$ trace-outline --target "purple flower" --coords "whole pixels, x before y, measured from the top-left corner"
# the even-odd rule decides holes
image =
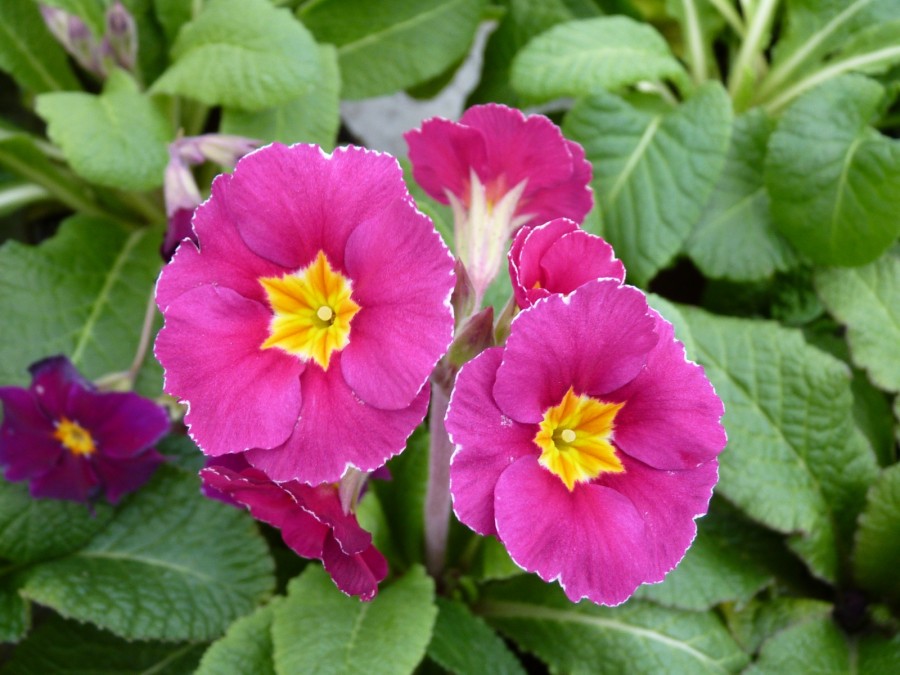
[[[133,393],[101,392],[81,376],[67,358],[58,355],[31,365],[32,382],[30,388],[2,387],[0,393],[4,416],[0,432],[0,462],[5,468],[5,477],[11,481],[29,481],[32,496],[85,502],[104,496],[113,505],[124,495],[136,490],[147,481],[164,458],[151,447],[169,431],[169,418],[161,407]]]

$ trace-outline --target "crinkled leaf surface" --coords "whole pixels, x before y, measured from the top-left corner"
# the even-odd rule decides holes
[[[847,338],[854,363],[865,369],[873,383],[888,391],[900,392],[900,361],[897,357],[900,344],[900,251],[893,250],[867,266],[845,269],[819,269],[815,277],[816,290],[831,314],[847,328]]]
[[[847,75],[828,82],[798,98],[785,112],[770,139],[765,169],[765,182],[770,194],[772,217],[777,227],[796,248],[819,265],[860,265],[878,258],[900,233],[900,201],[895,197],[900,191],[900,141],[885,137],[870,126],[885,92],[880,85],[861,76]]]
[[[89,625],[66,620],[53,616],[41,624],[16,650],[2,672],[8,675],[38,675],[46,673],[57,675],[97,675],[104,673],[119,675],[147,675],[151,673],[165,673],[169,675],[188,675],[194,672],[205,645],[190,643],[130,642]]]
[[[245,513],[201,496],[198,479],[173,468],[162,467],[145,487],[127,499],[114,520],[84,548],[68,556],[38,565],[29,571],[21,592],[32,601],[51,607],[64,617],[87,621],[127,639],[208,640],[221,634],[233,620],[252,610],[273,591],[273,562],[253,520]]]
[[[252,112],[235,108],[228,108],[223,111],[220,129],[222,133],[239,135],[264,141],[291,144],[299,142],[316,143],[327,149],[333,148],[340,123],[339,105],[340,91],[340,76],[335,48],[329,45],[322,45],[318,47],[319,55],[318,81],[309,91],[293,100],[274,107]]]
[[[895,602],[900,601],[900,577],[897,573],[897,565],[900,560],[900,464],[895,464],[882,472],[869,491],[866,506],[859,520],[854,558],[855,577],[862,586],[875,594]]]
[[[804,598],[777,597],[772,599],[762,600],[754,600],[744,607],[732,612],[727,613],[728,626],[732,634],[748,653],[756,653],[764,642],[773,636],[791,626],[814,619],[828,619],[835,608],[832,604],[822,601]]]
[[[276,9],[268,0],[209,0],[194,20],[182,26],[172,50],[173,63],[152,86],[151,91],[180,95],[198,100],[208,105],[220,105],[248,110],[258,110],[289,102],[307,92],[320,81],[318,49],[310,33],[285,9]]]
[[[556,585],[545,584],[535,577],[529,576],[492,586],[478,607],[479,614],[513,640],[524,650],[533,653],[550,665],[552,672],[581,673],[618,673],[655,674],[660,672],[725,673],[737,672],[747,661],[747,656],[734,641],[715,615],[664,608],[650,603],[633,600],[616,608],[600,607],[589,602],[571,603]]]
[[[696,309],[679,307],[682,323],[675,328],[689,331],[689,356],[702,364],[726,407],[723,423],[729,434],[729,444],[720,456],[720,482],[716,490],[756,520],[777,531],[791,535],[790,544],[817,576],[833,582],[839,574],[840,556],[849,554],[845,547],[864,502],[866,489],[877,472],[874,452],[853,421],[849,371],[842,362],[806,344],[801,334],[771,322],[718,317]]]
[[[318,565],[311,565],[289,585],[287,598],[275,610],[275,617],[272,629],[276,670],[280,674],[315,672],[323,675],[357,673],[362,663],[367,673],[376,674],[411,673],[423,657],[431,636],[437,610],[434,604],[434,584],[421,567],[413,567],[402,577],[382,589],[373,601],[366,603],[344,595],[336,588],[326,572]]]
[[[227,673],[251,673],[255,675],[275,675],[271,629],[276,605],[284,599],[276,596],[271,603],[240,619],[231,625],[225,635],[211,645],[204,655],[195,675],[215,675]]]
[[[129,190],[148,190],[160,186],[168,159],[167,146],[173,135],[169,122],[149,97],[139,91],[135,82],[124,71],[116,70],[109,77],[101,95],[78,92],[64,92],[41,94],[37,101],[37,112],[47,122],[49,138],[60,147],[75,172],[90,181],[104,186]]]
[[[79,84],[68,64],[66,55],[44,24],[36,2],[24,1],[0,2],[0,70],[10,73],[20,86],[35,93],[59,90],[79,89]]]
[[[850,649],[840,630],[829,617],[811,619],[787,628],[763,644],[758,659],[746,672],[753,675],[795,673],[800,672],[841,675],[851,672]]]
[[[604,220],[603,232],[628,270],[630,283],[645,284],[679,251],[695,224],[717,180],[726,157],[731,131],[731,103],[720,84],[706,84],[678,108],[655,106],[651,109],[636,106],[612,94],[599,93],[577,103],[565,119],[564,128],[567,136],[582,144],[593,167],[593,187],[599,198]]]
[[[706,276],[741,281],[751,281],[770,277],[777,271],[784,271],[796,263],[796,254],[781,234],[775,230],[770,217],[769,196],[764,184],[763,171],[768,140],[773,125],[761,109],[755,109],[735,118],[728,156],[712,195],[687,243],[687,252]]]
[[[428,657],[449,672],[464,675],[476,675],[487,672],[499,675],[524,674],[525,670],[500,637],[479,617],[472,614],[467,607],[461,603],[438,597],[438,615],[431,642],[428,647]]]
[[[301,7],[299,17],[320,42],[330,43],[337,47],[342,80],[342,98],[357,99],[387,94],[419,84],[439,75],[467,53],[486,4],[485,0],[397,0],[390,2],[371,2],[367,0],[323,0]]]
[[[534,38],[516,56],[511,69],[511,84],[519,93],[537,100],[546,100],[566,96],[584,96],[601,89],[612,90],[644,80],[655,81],[684,75],[683,68],[673,56],[665,39],[651,26],[623,16],[615,16],[572,21],[559,24]]]

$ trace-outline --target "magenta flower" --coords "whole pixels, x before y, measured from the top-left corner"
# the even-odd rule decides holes
[[[591,168],[581,147],[563,137],[560,130],[546,117],[539,115],[525,116],[519,111],[495,103],[468,108],[458,123],[436,117],[424,122],[421,128],[405,133],[415,179],[430,196],[453,208],[456,250],[469,272],[479,301],[500,269],[509,237],[521,226],[539,224],[562,216],[580,222],[591,208],[593,200],[590,188]]]
[[[551,295],[523,312],[513,321],[507,345],[487,350],[461,369],[445,422],[456,448],[451,465],[451,489],[458,518],[478,533],[498,536],[516,563],[547,581],[558,580],[573,602],[585,597],[597,603],[615,605],[627,599],[641,583],[659,582],[680,560],[696,534],[694,518],[705,513],[717,476],[717,455],[727,442],[720,420],[724,407],[700,367],[686,360],[683,345],[674,338],[672,326],[649,307],[640,291],[609,279],[588,282],[569,295]]]
[[[427,378],[452,339],[453,321],[449,300],[454,284],[452,259],[429,219],[417,211],[406,189],[398,163],[392,157],[350,146],[326,155],[318,147],[270,145],[243,158],[233,173],[216,178],[210,199],[197,209],[192,222],[200,247],[184,242],[160,277],[156,297],[166,322],[156,341],[156,354],[165,369],[165,389],[189,405],[185,419],[192,437],[208,456],[246,451],[248,461],[276,481],[296,480],[313,485],[339,480],[349,466],[369,472],[403,449],[407,438],[423,418],[428,404]]]
[[[518,231],[508,254],[509,270],[516,302],[523,310],[539,300],[552,294],[568,294],[590,280],[608,278],[624,281],[625,269],[621,262],[617,259],[611,246],[602,238],[585,232],[573,221],[566,219],[557,219],[537,227],[523,227]]]
[[[151,447],[169,431],[169,418],[161,407],[133,393],[101,392],[81,376],[67,358],[58,355],[31,365],[32,382],[30,388],[0,387],[0,400],[4,409],[3,423],[0,427],[0,462],[5,468],[5,479],[12,481],[29,481],[31,496],[86,502],[104,495],[110,503],[117,503],[122,496],[136,490],[147,481],[164,458]]]
[[[242,454],[212,459],[200,473],[207,495],[248,509],[254,517],[281,530],[285,543],[301,557],[321,560],[339,589],[348,595],[358,596],[363,600],[372,600],[378,592],[378,584],[387,574],[387,562],[372,543],[371,535],[360,527],[354,514],[342,507],[338,485],[330,483],[312,486],[293,481],[274,483],[261,471],[250,466]]]

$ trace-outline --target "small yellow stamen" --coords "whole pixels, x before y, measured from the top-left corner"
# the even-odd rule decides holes
[[[74,422],[63,416],[56,424],[56,428],[54,432],[53,437],[57,440],[68,450],[77,456],[87,456],[93,454],[96,450],[95,443],[89,431],[88,431],[76,422]]]
[[[317,310],[316,314],[321,321],[325,322],[330,322],[334,316],[334,312],[329,306],[323,305]]]
[[[571,387],[558,405],[550,408],[545,412],[534,441],[542,451],[538,462],[561,479],[571,492],[576,483],[591,481],[603,473],[620,473],[625,470],[612,443],[615,416],[625,404],[604,402],[587,396],[577,396]]]

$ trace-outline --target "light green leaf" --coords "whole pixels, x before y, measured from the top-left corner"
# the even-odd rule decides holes
[[[335,45],[338,49],[338,56],[343,83],[342,98],[358,99],[381,95],[408,88],[437,76],[464,56],[468,51],[486,4],[486,0],[401,0],[388,3],[365,0],[323,0],[308,4],[300,9],[299,16],[318,41]]]
[[[479,614],[516,642],[521,649],[533,653],[550,666],[551,672],[598,674],[656,674],[662,672],[702,674],[737,672],[747,661],[747,657],[712,613],[700,613],[669,609],[634,600],[616,608],[596,606],[589,602],[571,603],[556,585],[549,585],[530,575],[488,589],[486,598],[479,605]]]
[[[152,0],[156,16],[160,24],[169,43],[174,43],[181,27],[186,23],[190,21],[193,16],[192,11],[195,5],[181,0]]]
[[[830,603],[806,598],[777,597],[766,601],[754,600],[739,611],[726,613],[728,624],[732,634],[748,653],[756,653],[764,642],[778,633],[796,624],[815,619],[829,619],[835,607]]]
[[[77,216],[65,221],[56,236],[35,248],[8,240],[0,250],[0,313],[5,318],[0,324],[0,382],[24,386],[29,380],[27,366],[43,357],[59,353],[67,354],[87,378],[93,379],[109,373],[126,370],[133,360],[146,307],[161,265],[158,249],[162,236],[158,229],[144,229],[128,232],[114,222],[97,218]],[[142,392],[156,397],[162,389],[157,369],[155,381],[145,380]]]
[[[25,635],[30,627],[31,619],[30,605],[18,592],[18,585],[13,577],[7,572],[5,576],[0,579],[0,643],[14,643],[20,641]],[[0,573],[4,572],[0,568]]]
[[[127,639],[208,640],[221,634],[235,619],[252,610],[273,591],[273,563],[253,520],[245,513],[201,496],[197,478],[163,466],[146,486],[126,500],[114,521],[83,549],[71,555],[35,566],[28,573],[21,592],[30,600],[50,607],[65,617],[90,622]]]
[[[276,9],[266,0],[209,0],[196,18],[182,27],[172,50],[173,63],[151,87],[151,91],[179,95],[198,100],[208,105],[220,105],[248,110],[258,110],[286,103],[308,92],[319,80],[317,47],[311,35],[286,9]]]
[[[831,582],[837,578],[842,557],[846,557],[845,543],[850,537],[865,498],[865,492],[877,470],[873,451],[853,420],[849,370],[838,360],[806,344],[801,334],[770,322],[719,317],[688,307],[678,307],[689,327],[696,358],[703,366],[725,405],[724,425],[729,434],[729,444],[719,457],[720,479],[717,491],[754,519],[781,533],[791,534],[790,544],[816,575]]]
[[[411,673],[423,657],[431,636],[437,610],[434,604],[434,584],[421,567],[415,566],[405,575],[380,591],[373,601],[365,603],[341,593],[319,565],[309,567],[289,585],[287,599],[276,608],[272,631],[276,671],[283,674],[313,672],[323,675],[357,673],[363,665],[368,675]]]
[[[763,171],[767,142],[773,126],[760,108],[735,118],[729,153],[717,184],[699,222],[687,242],[686,248],[689,255],[706,276],[741,281],[752,281],[771,277],[775,271],[783,271],[796,264],[796,256],[791,247],[773,227],[769,210],[769,197],[764,184]]]
[[[428,656],[448,672],[458,675],[480,675],[485,672],[494,675],[525,674],[525,670],[503,641],[482,619],[471,614],[467,607],[463,604],[439,597],[437,602],[439,611],[431,642],[428,647]]]
[[[275,607],[284,599],[276,596],[271,603],[240,619],[231,625],[225,635],[211,645],[204,655],[195,675],[226,675],[232,673],[246,673],[256,675],[275,675],[271,629],[274,618]]]
[[[531,40],[514,59],[511,71],[511,82],[515,90],[524,95],[539,100],[546,100],[566,96],[584,96],[603,89],[613,90],[644,80],[656,81],[685,75],[681,66],[672,55],[664,38],[649,24],[638,22],[623,16],[616,16],[573,21],[559,24]]]
[[[854,363],[865,369],[873,383],[888,391],[900,392],[900,361],[897,357],[897,350],[900,343],[900,252],[890,252],[869,265],[850,269],[820,269],[815,276],[816,289],[831,314],[841,323],[847,326],[847,338]]]
[[[87,624],[81,624],[52,616],[38,626],[35,630],[15,651],[3,671],[5,675],[42,675],[50,672],[56,675],[97,675],[101,673],[120,675],[149,675],[154,672],[169,675],[188,675],[194,672],[204,648],[203,644],[188,643],[129,642]]]
[[[83,503],[51,499],[36,499],[30,496],[27,483],[12,483],[0,479],[0,558],[22,564],[55,558],[72,552],[82,547],[108,524],[113,517],[114,511],[107,503],[94,504],[93,512]]]
[[[340,93],[340,76],[335,48],[329,45],[323,45],[318,47],[319,55],[318,81],[308,92],[291,101],[275,107],[253,112],[228,107],[223,111],[220,132],[228,134],[234,134],[269,142],[281,142],[287,144],[302,142],[318,144],[329,150],[333,148],[340,123],[339,105]]]
[[[148,97],[139,91],[135,82],[123,71],[116,69],[109,78],[102,94],[98,96],[79,92],[69,92],[42,94],[37,99],[37,112],[47,122],[49,138],[60,147],[75,172],[90,181],[104,186],[132,190],[147,190],[160,186],[168,159],[167,146],[173,135],[167,119]]]
[[[523,574],[526,572],[512,560],[504,545],[494,537],[483,537],[472,567],[473,574],[481,581],[505,579]]]
[[[862,587],[893,602],[900,600],[900,577],[897,573],[897,565],[900,560],[900,463],[884,470],[869,491],[865,509],[860,517],[854,556],[855,576]]]
[[[885,92],[880,85],[859,76],[848,75],[831,81],[800,97],[784,114],[770,140],[765,170],[765,180],[771,199],[772,216],[776,225],[797,249],[821,265],[860,265],[876,259],[900,235],[900,201],[896,197],[900,189],[900,142],[885,137],[869,126]]]
[[[763,675],[769,673],[773,675],[783,675],[787,673],[808,673],[845,675],[851,671],[850,649],[841,632],[830,618],[824,617],[796,624],[779,633],[763,644],[757,661],[746,671],[747,675]]]
[[[565,118],[564,129],[567,136],[582,144],[593,167],[593,187],[599,197],[604,219],[604,234],[626,266],[629,281],[644,285],[676,255],[694,226],[717,180],[726,156],[731,130],[731,104],[723,88],[711,82],[699,88],[694,96],[677,108],[647,110],[636,107],[615,95],[600,93],[579,102]]]
[[[22,88],[37,93],[50,91],[80,89],[79,84],[68,63],[65,53],[45,26],[36,2],[20,1],[0,2],[0,69],[9,73]]]

